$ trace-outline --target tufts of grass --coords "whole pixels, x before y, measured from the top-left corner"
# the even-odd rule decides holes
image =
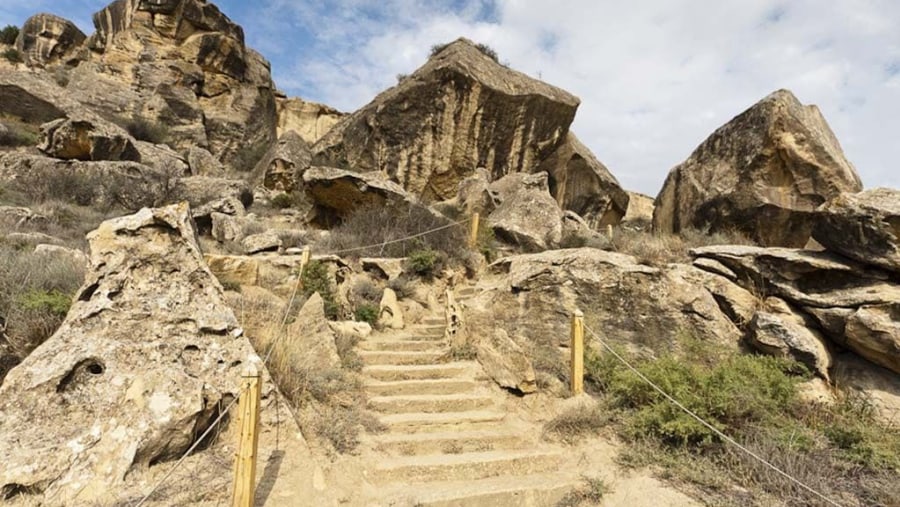
[[[611,491],[610,487],[603,479],[584,476],[582,478],[582,485],[562,498],[556,505],[556,507],[574,507],[600,505],[605,495]]]
[[[569,444],[573,444],[583,437],[597,435],[601,430],[612,422],[612,417],[607,408],[598,403],[588,403],[570,407],[544,425],[544,434]]]
[[[690,263],[691,259],[688,253],[693,248],[716,245],[753,245],[752,241],[738,232],[708,234],[692,229],[683,230],[678,234],[659,234],[647,231],[636,231],[620,228],[615,231],[611,242],[614,251],[631,255],[637,258],[639,262],[650,265],[665,265],[671,263]]]

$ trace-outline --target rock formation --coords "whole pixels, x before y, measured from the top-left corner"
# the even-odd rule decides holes
[[[278,119],[277,134],[279,138],[291,131],[299,135],[304,141],[310,145],[314,144],[320,139],[336,124],[346,115],[329,106],[308,101],[298,98],[277,97],[276,102]]]
[[[30,66],[42,67],[46,65],[64,61],[68,55],[82,45],[87,37],[72,22],[51,14],[42,13],[30,17],[21,28],[16,44],[16,48],[23,56],[26,63]]]
[[[222,298],[222,288],[209,271],[198,248],[187,205],[179,205],[155,210],[145,209],[135,215],[111,220],[89,235],[92,269],[61,329],[9,373],[0,390],[0,463],[0,488],[4,497],[41,494],[59,504],[109,503],[115,500],[125,477],[134,470],[178,458],[238,392],[241,367],[256,355]]]
[[[303,182],[303,174],[310,166],[312,157],[308,143],[297,132],[290,130],[283,134],[258,163],[251,176],[250,181],[256,185],[261,185],[268,189],[284,192],[293,192],[299,189]]]
[[[382,171],[412,194],[429,201],[450,199],[456,195],[459,182],[480,167],[486,168],[493,180],[513,172],[530,172],[562,143],[579,105],[579,99],[564,91],[504,67],[480,52],[471,41],[461,39],[450,44],[434,56],[420,69],[374,99],[371,103],[342,120],[313,147],[314,163],[366,171]]]
[[[79,118],[59,119],[42,126],[43,139],[39,149],[46,154],[52,157],[63,160],[100,161],[133,161],[140,162],[142,157],[136,146],[135,140],[122,129],[110,124],[102,125],[97,122]]]
[[[509,244],[517,246],[526,251],[542,251],[559,244],[562,238],[562,227],[563,213],[549,193],[547,173],[535,174],[511,174],[498,181],[491,188],[494,193],[503,195],[497,209],[488,217],[488,222],[497,238]],[[503,187],[509,189],[502,192]]]
[[[847,161],[836,138],[816,106],[803,106],[789,91],[781,90],[770,95],[717,130],[684,162],[671,171],[655,203],[653,226],[657,232],[674,233],[686,228],[694,228],[711,232],[737,230],[762,245],[800,247],[807,243],[817,217],[815,209],[842,192],[858,192],[863,188],[853,166]]]
[[[347,218],[358,209],[386,206],[407,206],[413,202],[411,196],[401,187],[394,182],[383,179],[376,173],[359,173],[328,167],[311,167],[302,175],[307,195],[316,206],[316,220],[320,223],[332,223]]]
[[[819,217],[814,226],[813,235],[816,240],[828,249],[856,260],[896,272],[900,272],[900,190],[879,188],[855,194],[843,194],[830,201],[819,210]]]

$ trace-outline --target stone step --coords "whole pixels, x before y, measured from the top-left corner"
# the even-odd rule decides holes
[[[474,391],[479,384],[470,379],[444,379],[405,380],[397,381],[370,381],[365,384],[366,393],[372,396],[387,396],[439,394],[459,394]]]
[[[444,354],[444,351],[425,352],[419,351],[358,351],[359,355],[365,365],[427,365],[436,363]]]
[[[427,317],[421,320],[421,324],[427,326],[440,326],[443,328],[446,324],[446,317]]]
[[[412,351],[435,352],[443,352],[440,342],[433,340],[414,340],[380,339],[374,340],[371,339],[359,342],[358,346],[359,350],[377,351]]]
[[[373,444],[377,450],[394,455],[455,454],[507,449],[519,449],[529,444],[528,438],[521,432],[490,430],[477,430],[473,431],[462,431],[431,433],[399,434],[383,434],[372,437]]]
[[[498,423],[504,419],[505,414],[501,412],[489,411],[464,411],[462,412],[425,413],[407,413],[384,415],[379,418],[380,422],[388,427],[390,431],[397,433],[426,433],[475,430],[495,428]]]
[[[371,410],[382,413],[390,413],[395,414],[417,412],[431,413],[454,412],[460,412],[485,409],[493,406],[493,401],[490,397],[476,394],[419,394],[415,395],[383,396],[368,398],[367,407]]]
[[[443,336],[445,332],[446,326],[443,322],[439,324],[425,324],[409,326],[405,329],[408,333],[413,334],[429,336],[434,336],[438,335]]]
[[[362,374],[374,380],[381,381],[430,380],[456,378],[469,372],[472,368],[472,362],[451,362],[442,364],[416,365],[381,365],[365,366],[362,370]]]
[[[500,450],[472,453],[393,457],[379,460],[374,469],[370,472],[369,477],[373,482],[381,482],[404,481],[409,483],[447,480],[462,481],[483,479],[491,477],[534,474],[557,469],[563,461],[564,456],[560,451],[526,450]]]
[[[491,507],[504,506],[527,507],[544,507],[557,505],[565,495],[579,485],[570,475],[548,473],[495,477],[477,480],[431,482],[418,485],[400,484],[383,488],[387,493],[388,500],[382,505],[394,505],[430,507]]]

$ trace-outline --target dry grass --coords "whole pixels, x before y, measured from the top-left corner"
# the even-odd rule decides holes
[[[692,229],[682,231],[678,234],[658,234],[646,231],[636,231],[620,228],[615,230],[612,241],[612,246],[614,251],[631,255],[637,258],[640,263],[659,266],[671,263],[691,263],[691,258],[688,253],[690,249],[714,245],[755,245],[752,241],[737,232],[708,234]]]
[[[599,403],[593,402],[570,407],[545,424],[544,429],[545,436],[570,444],[574,444],[579,440],[587,436],[597,435],[602,429],[610,424],[613,419],[609,410]]]
[[[556,507],[568,507],[591,506],[600,505],[605,494],[611,491],[610,486],[600,478],[595,478],[583,476],[581,486],[564,496],[556,505]]]

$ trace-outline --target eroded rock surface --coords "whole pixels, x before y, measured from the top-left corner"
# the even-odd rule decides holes
[[[303,175],[306,194],[316,206],[319,221],[327,223],[350,217],[357,209],[391,206],[407,206],[414,200],[398,184],[384,179],[377,173],[357,173],[330,167],[310,167]]]
[[[347,115],[323,104],[308,101],[298,98],[284,98],[280,97],[276,99],[278,119],[277,133],[279,138],[290,131],[297,133],[305,142],[311,145],[315,143],[320,139],[336,124]]]
[[[112,503],[129,471],[177,458],[211,422],[222,406],[237,395],[242,365],[256,354],[246,339],[242,338],[234,315],[223,302],[223,291],[202,259],[186,204],[159,209],[145,209],[134,215],[107,221],[89,235],[92,268],[61,329],[9,373],[0,390],[0,463],[0,486],[4,495],[28,492],[64,504]]]
[[[878,188],[855,194],[843,194],[831,200],[819,210],[820,216],[813,230],[813,237],[826,248],[861,262],[878,266],[896,272],[900,272],[900,191],[886,188]]]
[[[524,394],[532,393],[537,391],[536,378],[532,363],[521,347],[509,337],[504,329],[495,329],[492,333],[488,333],[475,344],[478,360],[487,375],[502,387],[515,390]]]
[[[87,37],[71,22],[61,17],[46,13],[42,13],[30,17],[24,24],[16,41],[16,48],[23,56],[27,64],[31,66],[41,66],[58,62],[65,59],[68,55],[84,43]]]
[[[309,145],[297,132],[292,130],[284,133],[258,163],[251,176],[251,180],[254,184],[263,186],[269,189],[285,192],[293,192],[301,188],[303,181],[303,172],[310,167],[312,157]]]
[[[502,196],[502,201],[490,215],[488,221],[494,233],[499,240],[530,252],[545,250],[559,244],[562,238],[564,214],[550,194],[548,184],[548,177],[546,173],[525,174],[509,174],[490,188]]]
[[[657,232],[676,233],[682,229],[693,228],[714,232],[736,230],[764,246],[804,247],[810,237],[817,216],[815,212],[820,205],[843,192],[859,192],[863,187],[854,168],[845,157],[838,142],[818,108],[801,104],[789,91],[781,90],[770,95],[720,128],[701,144],[687,160],[672,170],[655,202],[653,225]]]

